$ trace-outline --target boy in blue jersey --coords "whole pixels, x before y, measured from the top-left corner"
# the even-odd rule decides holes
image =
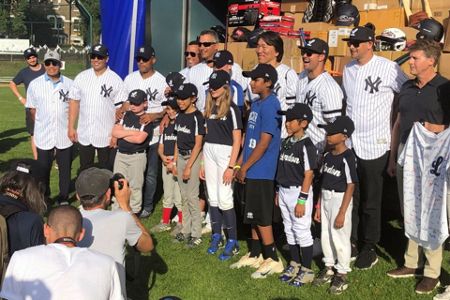
[[[247,125],[244,148],[238,161],[236,179],[240,182],[245,184],[245,201],[244,222],[250,224],[252,229],[250,252],[244,256],[236,263],[229,267],[238,268],[245,266],[250,266],[258,269],[252,274],[252,278],[264,278],[268,275],[275,273],[282,273],[283,265],[276,252],[272,229],[272,219],[274,204],[274,182],[280,146],[281,124],[281,118],[278,113],[280,109],[280,102],[272,91],[277,79],[277,71],[269,64],[259,64],[253,71],[243,72],[243,76],[252,78],[250,85],[253,93],[259,95],[258,99],[252,103],[251,109]]]

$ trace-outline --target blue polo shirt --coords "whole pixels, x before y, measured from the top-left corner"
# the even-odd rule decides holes
[[[243,162],[245,163],[248,159],[256,145],[260,141],[261,133],[267,133],[272,135],[271,142],[263,155],[258,161],[253,164],[247,172],[247,178],[252,179],[264,179],[273,180],[275,177],[280,146],[281,138],[281,117],[278,113],[280,110],[280,102],[274,93],[263,99],[259,99],[253,102],[251,106],[251,111],[248,118],[247,127],[243,152]]]

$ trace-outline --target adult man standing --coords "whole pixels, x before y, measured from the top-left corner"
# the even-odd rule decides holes
[[[449,118],[448,112],[444,111],[442,105],[449,105],[439,101],[439,90],[444,84],[448,84],[448,80],[435,72],[434,68],[438,63],[441,52],[439,44],[433,41],[419,40],[409,48],[409,62],[411,73],[417,77],[408,81],[403,85],[399,95],[399,109],[393,129],[392,134],[391,152],[389,161],[388,174],[392,176],[397,176],[399,195],[402,213],[404,208],[403,198],[404,194],[403,186],[403,167],[396,164],[396,158],[402,151],[406,143],[414,122],[425,122],[425,126],[429,131],[436,132],[442,131]],[[414,239],[408,239],[408,243],[404,257],[405,261],[403,266],[388,272],[387,275],[393,278],[399,278],[414,277],[419,266],[419,258],[423,252],[426,259],[424,266],[424,276],[416,287],[416,292],[422,294],[432,292],[439,282],[442,259],[442,245],[435,249],[430,249],[420,246]],[[429,226],[427,223],[421,226]],[[406,157],[405,159],[414,159]],[[411,217],[407,216],[405,220]]]
[[[111,137],[112,129],[115,123],[116,107],[121,105],[126,100],[127,96],[123,83],[120,77],[107,66],[108,59],[109,55],[107,47],[101,44],[97,44],[92,47],[90,54],[91,68],[82,72],[76,76],[74,83],[69,93],[69,124],[68,133],[69,139],[73,142],[79,142],[80,162],[80,171],[93,166],[95,154],[97,150],[99,166],[103,168],[113,169],[110,160],[111,149],[115,146],[116,140]],[[77,128],[74,126],[79,115]]]
[[[349,38],[343,39],[348,42],[353,60],[344,67],[343,78],[343,85],[347,100],[347,115],[355,122],[355,130],[351,138],[352,145],[357,157],[357,168],[359,180],[359,198],[356,194],[353,200],[353,219],[352,238],[354,243],[358,239],[357,235],[359,220],[358,212],[361,211],[361,227],[360,225],[362,247],[355,263],[356,268],[369,269],[379,261],[375,252],[375,247],[380,238],[381,224],[381,202],[382,198],[384,174],[388,159],[391,136],[391,128],[390,124],[392,105],[395,93],[399,92],[402,85],[407,79],[406,75],[402,72],[397,64],[384,58],[374,55],[373,51],[374,39],[374,31],[366,27],[356,27],[351,32]]]
[[[80,241],[79,246],[90,248],[113,257],[117,264],[122,288],[125,294],[125,245],[135,246],[139,252],[150,252],[154,247],[152,239],[147,230],[136,215],[133,212],[130,206],[130,190],[128,186],[128,182],[124,179],[120,179],[120,184],[121,188],[119,188],[119,181],[114,181],[114,198],[121,209],[112,211],[107,209],[111,203],[111,197],[112,191],[110,187],[110,181],[113,175],[112,172],[106,169],[99,169],[94,167],[82,171],[77,179],[75,184],[77,196],[82,204],[81,213],[84,219],[84,227],[86,231],[84,238]]]
[[[308,105],[311,109],[313,113],[313,119],[309,125],[307,131],[308,135],[318,150],[319,154],[323,153],[326,143],[326,134],[324,129],[317,126],[320,124],[325,124],[331,122],[336,117],[342,115],[343,94],[341,89],[337,83],[325,69],[325,63],[327,59],[329,51],[328,43],[320,39],[316,38],[307,41],[301,48],[301,54],[305,70],[299,74],[299,83],[297,95],[297,100]]]
[[[47,223],[43,226],[47,245],[36,246],[15,252],[11,258],[1,290],[0,297],[8,299],[123,299],[117,268],[112,257],[84,248],[77,247],[77,243],[83,238],[84,232],[82,225],[82,216],[76,208],[67,205],[55,208],[50,212]]]
[[[178,73],[182,74],[184,77],[188,77],[190,71],[192,67],[200,63],[201,56],[200,58],[200,56],[199,45],[197,41],[193,41],[189,42],[184,53],[185,57],[186,65],[187,66]]]
[[[59,53],[55,51],[49,51],[44,55],[45,74],[32,81],[28,89],[26,107],[30,109],[33,121],[35,121],[35,141],[38,153],[37,158],[41,171],[42,176],[41,180],[45,186],[45,195],[50,197],[50,174],[52,163],[55,157],[59,167],[59,195],[56,201],[60,204],[68,204],[71,172],[72,156],[72,143],[67,135],[68,123],[69,91],[74,81],[60,74],[61,62]]]
[[[143,198],[142,205],[142,210],[140,214],[140,218],[146,218],[150,216],[154,208],[154,200],[157,184],[157,178],[159,167],[158,145],[160,134],[160,130],[159,126],[162,118],[165,112],[161,103],[166,100],[164,92],[168,86],[164,76],[153,68],[156,61],[155,52],[152,46],[147,45],[139,48],[136,55],[138,70],[128,75],[125,79],[125,85],[128,92],[138,89],[145,91],[147,93],[148,103],[147,111],[141,118],[141,122],[147,124],[151,123],[153,127],[153,136],[150,142],[147,152],[147,165]]]
[[[36,78],[44,74],[45,70],[42,65],[38,63],[38,56],[36,52],[33,48],[29,48],[24,51],[24,56],[28,65],[28,66],[22,69],[12,80],[9,84],[10,88],[15,95],[24,107],[27,99],[21,95],[19,91],[17,86],[22,83],[24,84],[26,93],[31,81]],[[37,159],[37,152],[34,140],[34,123],[31,116],[30,109],[25,108],[26,118],[26,126],[27,130],[31,137],[31,143],[32,151],[34,159]]]

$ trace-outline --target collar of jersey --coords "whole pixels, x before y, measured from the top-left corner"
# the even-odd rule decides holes
[[[58,81],[57,82],[53,82],[47,74],[48,73],[44,73],[44,77],[45,81],[51,81],[55,84],[60,83],[58,82],[63,82],[63,77],[61,74]]]

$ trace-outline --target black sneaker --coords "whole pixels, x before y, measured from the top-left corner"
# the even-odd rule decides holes
[[[175,237],[173,240],[173,242],[178,243],[182,243],[188,241],[189,237],[185,235],[181,232],[179,232]]]
[[[348,282],[346,276],[342,274],[337,274],[333,277],[331,285],[329,289],[329,293],[336,295],[338,295],[340,294],[348,288]]]
[[[364,270],[372,268],[378,261],[378,258],[375,249],[368,249],[361,251],[357,257],[355,264],[355,267],[360,268],[358,269]]]
[[[352,262],[356,260],[359,253],[358,254],[358,249],[355,243],[352,242],[351,245],[351,257],[350,261]]]

